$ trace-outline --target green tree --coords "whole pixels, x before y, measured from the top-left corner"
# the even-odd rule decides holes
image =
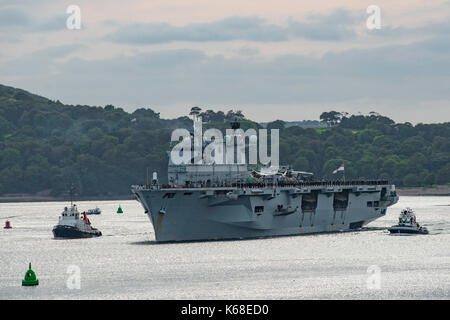
[[[0,168],[8,168],[16,165],[22,163],[22,159],[20,151],[14,148],[7,147],[2,151],[0,151]]]
[[[342,113],[335,111],[331,111],[329,112],[323,112],[320,116],[320,120],[328,126],[332,126],[336,125],[341,121],[342,117]]]

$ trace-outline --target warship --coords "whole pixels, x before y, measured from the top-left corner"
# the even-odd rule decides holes
[[[201,164],[195,163],[175,164],[169,154],[168,173],[168,184],[159,184],[157,172],[153,172],[153,179],[144,185],[133,185],[131,188],[136,200],[141,203],[153,226],[156,242],[196,241],[257,238],[346,231],[359,229],[372,221],[385,215],[388,207],[396,203],[398,199],[395,187],[385,180],[341,180],[335,181],[315,180],[312,173],[294,170],[287,166],[280,166],[276,172],[266,172],[242,163],[230,164]],[[232,123],[233,129],[239,129],[239,122]]]

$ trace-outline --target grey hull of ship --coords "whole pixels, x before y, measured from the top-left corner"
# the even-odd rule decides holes
[[[183,241],[206,240],[241,239],[345,231],[357,229],[386,214],[387,207],[399,201],[396,196],[386,196],[381,190],[390,186],[378,186],[375,190],[348,188],[348,201],[345,208],[336,207],[334,200],[335,194],[347,189],[337,188],[311,188],[304,190],[289,188],[281,188],[256,190],[228,189],[167,189],[151,190],[147,189],[133,190],[138,201],[142,204],[152,223],[157,241]],[[314,208],[305,207],[302,197],[308,197],[313,192],[317,193],[317,201]]]

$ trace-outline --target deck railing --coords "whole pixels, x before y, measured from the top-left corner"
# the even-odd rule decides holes
[[[245,182],[241,183],[221,184],[213,184],[201,183],[186,185],[172,185],[164,184],[156,186],[146,185],[133,185],[132,188],[138,190],[156,189],[189,189],[212,188],[231,188],[235,189],[252,188],[263,188],[286,187],[298,188],[313,187],[323,187],[368,186],[382,186],[389,185],[389,180],[349,180],[345,181],[335,180],[326,180],[324,181],[302,181],[294,183],[292,182],[279,181],[275,183],[249,183]]]

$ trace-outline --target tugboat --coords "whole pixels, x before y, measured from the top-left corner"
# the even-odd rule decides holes
[[[420,226],[416,221],[416,216],[411,208],[406,208],[401,211],[398,224],[387,229],[392,233],[390,234],[427,234],[429,233],[426,227]]]
[[[86,211],[86,214],[89,215],[97,215],[101,214],[101,210],[97,207],[94,209],[90,209]]]
[[[87,212],[79,213],[75,204],[71,204],[71,208],[65,207],[60,217],[58,225],[55,226],[52,231],[55,238],[67,238],[71,239],[78,238],[84,238],[97,237],[103,234],[97,229],[92,227],[90,222],[85,213]]]

